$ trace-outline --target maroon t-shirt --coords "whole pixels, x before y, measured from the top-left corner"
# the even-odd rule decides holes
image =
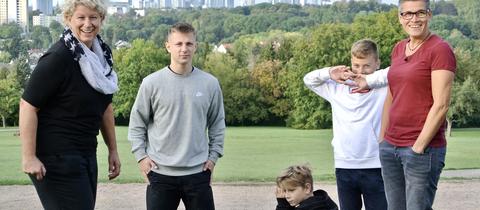
[[[392,144],[398,146],[412,146],[415,142],[423,128],[428,113],[433,104],[432,90],[431,85],[431,72],[437,70],[448,70],[454,72],[456,71],[456,60],[453,52],[449,44],[436,35],[432,35],[415,53],[407,57],[405,54],[405,47],[409,40],[403,40],[396,44],[391,55],[391,64],[388,76],[389,84],[393,99],[389,112],[389,123],[385,135],[385,139]],[[446,126],[441,126],[428,146],[441,147],[446,145],[446,141],[444,131]]]

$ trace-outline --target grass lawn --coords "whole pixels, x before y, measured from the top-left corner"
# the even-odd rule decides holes
[[[333,157],[330,141],[332,136],[331,130],[300,130],[278,127],[228,127],[225,142],[225,156],[218,161],[214,175],[214,181],[234,182],[245,181],[272,181],[281,170],[292,164],[309,163],[313,168],[315,180],[334,180]],[[455,129],[448,141],[448,148],[446,165],[445,169],[455,169],[480,168],[480,146],[478,146],[480,133],[480,127],[471,129]],[[11,184],[25,184],[30,183],[29,179],[21,170],[20,142],[18,136],[14,136],[16,128],[0,129],[0,185]],[[122,165],[122,174],[114,181],[122,183],[142,181],[136,162],[130,152],[130,145],[126,138],[127,134],[127,127],[116,127],[117,139]],[[107,154],[105,146],[99,136],[98,158],[99,166],[99,181],[106,181],[107,169]]]

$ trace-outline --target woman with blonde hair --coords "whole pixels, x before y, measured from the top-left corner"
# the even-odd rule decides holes
[[[94,209],[96,196],[97,178],[97,166],[96,153],[97,141],[96,137],[100,129],[104,140],[108,148],[109,180],[117,177],[120,172],[120,162],[117,151],[112,103],[112,94],[118,90],[116,74],[113,70],[112,55],[110,48],[104,43],[98,34],[106,14],[105,6],[102,0],[66,0],[64,4],[63,15],[66,27],[59,41],[54,44],[41,58],[31,76],[20,102],[20,136],[22,143],[22,163],[23,171],[28,174],[36,189],[44,209],[79,209],[83,210]]]

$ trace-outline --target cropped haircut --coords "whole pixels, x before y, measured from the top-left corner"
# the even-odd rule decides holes
[[[196,36],[196,32],[194,27],[191,24],[183,22],[179,22],[171,26],[168,32],[167,38],[168,36],[169,38],[171,34],[175,32],[186,33],[193,33],[194,36]]]
[[[408,1],[422,1],[426,3],[426,9],[429,9],[430,7],[430,1],[428,0],[399,0],[398,6],[399,8],[399,12],[400,10],[401,4]]]
[[[104,0],[65,0],[62,10],[63,17],[63,21],[67,26],[68,20],[71,16],[72,17],[76,7],[81,5],[93,10],[97,11],[101,17],[102,21],[104,20],[107,13],[107,8],[104,2]]]
[[[287,168],[277,177],[276,181],[277,185],[281,188],[290,187],[301,187],[305,188],[306,184],[310,184],[312,190],[313,188],[313,180],[311,170],[308,166],[304,165],[294,165]]]
[[[363,59],[364,59],[371,55],[375,57],[374,58],[378,60],[379,56],[378,52],[377,45],[373,40],[367,39],[363,39],[354,43],[351,48],[351,55],[356,58]]]

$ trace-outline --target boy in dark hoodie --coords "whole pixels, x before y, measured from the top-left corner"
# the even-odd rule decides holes
[[[276,181],[277,183],[276,195],[278,204],[277,205],[276,210],[338,210],[338,208],[334,201],[330,198],[326,192],[322,190],[313,191],[313,180],[310,168],[304,165],[295,165],[289,167],[278,176]]]

